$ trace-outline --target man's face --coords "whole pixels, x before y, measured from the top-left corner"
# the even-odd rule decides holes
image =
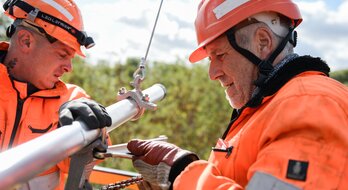
[[[44,36],[36,36],[36,43],[33,44],[33,48],[30,54],[30,62],[27,62],[25,70],[27,70],[26,77],[26,81],[30,82],[35,86],[40,89],[48,89],[53,88],[58,81],[61,76],[66,72],[72,71],[72,58],[74,57],[75,51],[68,46],[58,41],[51,44]]]
[[[253,83],[257,76],[257,67],[250,62],[240,54],[231,47],[226,36],[222,34],[222,36],[216,39],[210,43],[206,46],[206,50],[210,59],[209,75],[211,80],[219,80],[221,86],[225,88],[226,97],[232,107],[238,109],[245,105],[251,97],[252,92],[255,87]]]

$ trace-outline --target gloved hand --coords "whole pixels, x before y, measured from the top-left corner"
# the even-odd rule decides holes
[[[197,155],[189,151],[184,150],[173,144],[161,141],[141,140],[135,139],[128,142],[127,147],[130,152],[135,155],[133,158],[133,165],[139,172],[143,176],[144,180],[148,182],[153,186],[157,186],[163,189],[171,189],[173,183],[175,179],[184,169],[187,165],[194,161],[199,159]]]
[[[92,100],[85,98],[80,98],[75,100],[69,101],[65,103],[60,107],[59,112],[59,122],[61,126],[73,124],[71,123],[78,118],[84,122],[86,122],[85,123],[89,129],[94,129],[106,127],[111,125],[111,118],[107,112],[106,111],[105,107]]]

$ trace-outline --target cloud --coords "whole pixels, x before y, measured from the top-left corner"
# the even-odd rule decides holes
[[[144,56],[148,45],[159,6],[160,1],[155,0],[141,1],[141,5],[139,5],[139,0],[96,1],[76,0],[77,4],[79,5],[85,21],[85,28],[89,35],[93,36],[97,45],[91,49],[86,51],[91,62],[95,62],[99,59],[106,59],[112,61],[122,61],[131,56],[140,58]],[[185,50],[187,55],[188,49],[193,49],[195,45],[195,36],[193,26],[193,22],[195,15],[194,1],[189,3],[185,0],[167,0],[163,2],[161,11],[150,50],[148,59],[154,60],[173,61],[178,57],[185,57],[181,50]]]
[[[348,1],[344,1],[336,7],[332,7],[329,5],[330,1],[318,1],[310,2],[298,1],[299,6],[304,20],[298,29],[299,35],[299,44],[298,51],[299,53],[308,54],[321,57],[328,63],[332,70],[344,69],[348,69],[348,58],[347,54],[348,50],[348,20],[345,18],[348,18]]]
[[[134,0],[102,0],[98,1],[86,0],[76,0],[84,17],[86,31],[95,38],[97,45],[92,49],[87,51],[91,60],[102,59],[106,59],[112,61],[121,61],[130,56],[139,58],[144,56],[147,48],[159,5],[160,0],[148,0],[144,1]],[[348,19],[348,1],[341,1],[307,0],[296,0],[300,8],[304,21],[298,28],[299,38],[298,46],[295,50],[300,54],[309,54],[315,56],[321,57],[326,60],[333,70],[348,68],[348,56],[344,55],[348,52]],[[196,14],[197,6],[200,0],[165,0],[163,4],[150,50],[148,59],[171,62],[179,58],[186,60],[188,56],[196,46],[196,37],[194,27],[194,21]]]

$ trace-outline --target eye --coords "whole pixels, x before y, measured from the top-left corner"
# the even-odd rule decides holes
[[[61,59],[66,59],[68,55],[65,53],[58,53],[58,57]]]
[[[223,61],[225,57],[226,54],[224,53],[218,53],[217,55],[216,53],[216,57],[219,61]]]

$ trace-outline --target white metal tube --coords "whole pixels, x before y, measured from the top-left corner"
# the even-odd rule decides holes
[[[135,116],[136,116],[139,110],[134,100],[123,100],[106,108],[107,111],[110,115],[112,119],[112,124],[111,126],[107,128],[107,132],[110,132],[127,121],[131,119]],[[154,84],[153,86],[149,88],[142,91],[143,95],[148,94],[150,99],[149,101],[152,102],[156,102],[161,100],[165,97],[166,93],[166,90],[164,86],[160,84]]]
[[[76,121],[71,125],[62,127],[58,129],[6,151],[0,154],[0,189],[10,189],[14,186],[25,182],[48,169],[62,160],[82,149],[84,147],[95,140],[100,135],[100,129],[92,130],[87,130],[83,122]],[[133,100],[125,99],[107,107],[107,111],[112,118],[112,129],[107,131],[114,129],[129,120],[136,115],[139,109],[135,102]],[[150,102],[154,103],[163,99],[166,93],[164,86],[159,84],[156,84],[142,92],[150,96]]]

